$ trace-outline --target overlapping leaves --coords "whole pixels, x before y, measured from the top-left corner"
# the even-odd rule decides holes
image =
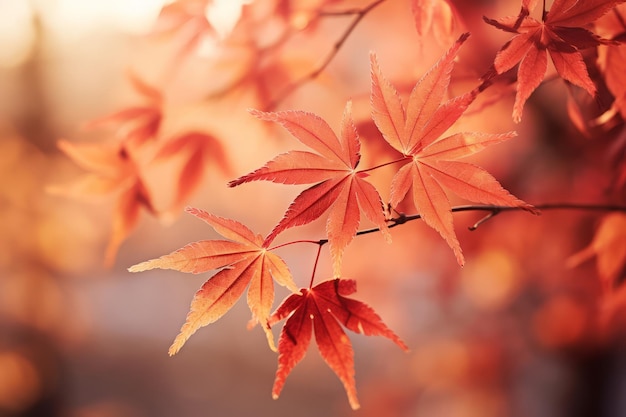
[[[517,34],[501,48],[494,61],[494,66],[497,73],[502,74],[519,63],[516,95],[513,113],[514,121],[521,121],[524,104],[543,79],[547,70],[547,58],[548,52],[559,76],[595,96],[597,89],[589,75],[580,50],[597,46],[606,41],[584,27],[595,21],[618,4],[622,3],[626,0],[555,0],[549,11],[544,11],[540,22],[529,15],[538,3],[534,0],[523,0],[521,10],[518,16],[511,16],[498,19],[484,19],[487,23],[505,31]]]
[[[48,191],[55,194],[77,197],[100,197],[110,194],[116,194],[116,203],[113,215],[112,233],[106,249],[104,261],[105,265],[109,266],[113,264],[119,247],[138,222],[140,213],[142,207],[151,213],[155,212],[151,195],[141,175],[140,168],[135,160],[131,151],[125,144],[111,143],[99,143],[95,144],[87,143],[76,144],[65,140],[60,140],[57,145],[67,156],[88,172],[71,184],[49,187]]]
[[[170,269],[197,274],[217,269],[217,273],[204,283],[194,297],[185,323],[168,351],[170,355],[175,355],[195,331],[221,318],[235,303],[248,286],[247,301],[255,321],[260,323],[265,331],[271,348],[275,350],[271,326],[287,317],[287,321],[282,331],[278,344],[279,362],[273,392],[274,399],[278,397],[288,375],[296,364],[304,357],[313,332],[323,358],[344,384],[351,406],[355,409],[359,407],[355,386],[353,352],[351,344],[341,325],[354,332],[387,337],[406,351],[406,345],[382,321],[372,308],[362,302],[345,297],[357,291],[355,280],[337,279],[324,282],[312,288],[297,291],[289,270],[283,260],[267,248],[267,239],[255,234],[242,224],[233,220],[219,217],[195,208],[187,208],[188,212],[203,220],[228,240],[208,240],[195,242],[164,256],[137,264],[129,268],[129,272],[139,272],[157,268]],[[270,311],[274,297],[273,280],[293,291],[270,317]]]
[[[229,183],[231,187],[255,180],[265,180],[287,184],[315,184],[296,197],[281,220],[266,238],[266,244],[270,243],[277,235],[286,229],[310,223],[329,211],[326,228],[333,259],[335,277],[339,276],[342,256],[345,248],[354,238],[360,222],[361,209],[367,218],[378,226],[389,240],[381,198],[375,188],[365,180],[367,174],[356,170],[360,160],[360,142],[350,114],[349,103],[344,114],[339,138],[324,120],[313,114],[300,111],[292,111],[272,113],[251,112],[261,119],[279,123],[304,144],[318,152],[294,151],[279,155],[260,168]]]
[[[411,190],[412,200],[425,223],[439,232],[453,250],[460,265],[464,264],[464,258],[454,230],[450,203],[442,186],[471,201],[509,206],[531,207],[508,192],[485,170],[473,164],[456,161],[456,159],[471,155],[490,145],[501,142],[515,136],[514,132],[502,134],[488,134],[472,132],[459,133],[440,139],[442,135],[458,120],[478,94],[478,89],[448,100],[444,99],[450,80],[450,76],[458,51],[470,34],[463,34],[450,49],[417,83],[410,94],[407,107],[403,105],[396,89],[384,77],[378,65],[375,55],[371,55],[372,89],[371,98],[373,119],[387,142],[406,157],[407,163],[401,167],[392,180],[390,205],[395,208]]]

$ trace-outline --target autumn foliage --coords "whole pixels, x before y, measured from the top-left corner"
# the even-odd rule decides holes
[[[595,257],[599,290],[596,300],[603,335],[626,306],[626,287],[621,284],[626,264],[626,210],[623,205],[626,182],[625,104],[626,10],[619,0],[522,0],[516,15],[462,21],[459,2],[407,0],[405,7],[415,20],[415,43],[427,37],[442,47],[421,73],[408,72],[397,83],[387,72],[388,63],[376,49],[369,53],[369,65],[358,68],[368,81],[354,97],[341,97],[342,106],[324,111],[340,121],[337,126],[307,108],[292,109],[288,98],[323,75],[356,27],[386,2],[376,1],[348,8],[339,1],[314,1],[301,8],[296,2],[258,0],[242,7],[242,17],[229,34],[219,34],[204,15],[212,1],[178,0],[164,7],[151,36],[176,39],[176,47],[168,72],[175,73],[208,37],[221,51],[235,75],[223,81],[223,89],[208,94],[209,100],[247,101],[249,118],[272,135],[288,134],[282,153],[247,168],[248,173],[235,172],[227,141],[236,140],[213,129],[163,129],[170,117],[163,85],[152,85],[133,72],[128,76],[140,102],[89,123],[88,129],[112,129],[113,138],[96,145],[59,140],[58,148],[88,173],[71,185],[51,187],[52,192],[77,196],[114,194],[116,199],[111,235],[104,259],[111,266],[122,243],[138,224],[141,210],[161,219],[179,213],[201,186],[205,172],[218,172],[231,178],[228,187],[254,187],[257,180],[301,187],[283,213],[266,213],[279,219],[267,235],[256,234],[242,222],[190,207],[185,210],[211,227],[223,238],[196,241],[170,253],[129,267],[131,273],[164,268],[192,274],[211,273],[193,298],[187,318],[168,353],[174,356],[197,330],[223,317],[245,293],[252,318],[250,325],[264,330],[270,348],[278,352],[278,365],[272,395],[277,399],[292,369],[304,358],[313,336],[321,356],[343,384],[351,407],[358,408],[352,343],[344,331],[385,337],[406,351],[409,347],[386,325],[372,307],[354,297],[360,277],[344,277],[344,257],[357,236],[374,233],[382,235],[379,245],[394,245],[392,230],[420,218],[444,240],[427,243],[448,245],[451,263],[472,268],[454,224],[455,211],[480,211],[488,213],[473,228],[504,211],[517,211],[529,217],[550,210],[599,210],[596,232],[585,247],[562,262],[564,267],[576,268]],[[554,87],[567,91],[567,103],[561,103],[573,132],[597,143],[610,162],[605,200],[555,203],[529,191],[534,185],[508,190],[476,158],[476,154],[528,139],[514,131],[488,131],[457,128],[467,115],[488,118],[493,105],[513,97],[512,120],[525,131],[521,115],[539,89],[558,77],[565,82]],[[314,36],[325,18],[354,17],[321,67],[299,65],[278,54],[292,36]],[[279,249],[297,245],[318,247],[308,286],[301,289]],[[481,48],[471,30],[504,31],[513,35],[497,48],[489,60],[477,64],[466,57]],[[171,162],[174,191],[166,203],[156,201],[159,190],[146,180],[151,166]],[[284,240],[287,231],[319,221],[325,225],[325,235]],[[330,271],[317,271],[321,252],[328,243],[331,263]],[[568,307],[558,304],[542,311],[546,318],[541,326]],[[273,313],[276,284],[290,291]],[[246,153],[246,137],[236,137],[240,153]],[[281,328],[277,345],[272,328]],[[422,252],[430,250],[415,238]],[[503,231],[508,221],[498,218]],[[460,207],[459,202],[480,204]],[[393,275],[385,285],[394,286]],[[277,33],[267,35],[269,26]]]

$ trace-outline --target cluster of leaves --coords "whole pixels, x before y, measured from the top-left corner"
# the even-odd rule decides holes
[[[105,264],[109,266],[113,264],[120,245],[137,225],[142,208],[152,215],[167,218],[180,212],[200,184],[210,167],[215,167],[226,176],[232,175],[232,168],[225,150],[223,138],[210,129],[184,126],[173,131],[164,128],[170,118],[175,119],[179,114],[168,105],[167,82],[160,86],[150,85],[132,72],[128,77],[133,90],[139,98],[139,104],[133,105],[88,123],[86,129],[107,128],[115,132],[114,136],[98,143],[76,143],[61,139],[57,145],[73,161],[89,173],[70,185],[50,187],[51,192],[77,197],[97,197],[114,195],[116,200],[111,236],[106,250]],[[294,63],[281,61],[278,48],[287,41],[296,23],[302,31],[314,26],[320,14],[313,12],[333,0],[323,0],[306,5],[305,9],[280,1],[246,6],[243,15],[227,41],[221,39],[222,35],[207,18],[207,13],[212,4],[211,0],[180,0],[164,6],[150,36],[155,42],[172,43],[175,51],[170,61],[177,66],[163,70],[165,79],[175,78],[175,69],[187,60],[191,60],[206,43],[223,49],[226,56],[235,52],[235,58],[224,58],[231,65],[233,60],[243,68],[233,69],[234,77],[226,80],[212,96],[219,97],[227,93],[235,95],[241,91],[254,90],[258,106],[266,107],[273,98],[269,93],[276,88],[282,88],[293,79],[298,68]],[[175,195],[164,205],[157,206],[156,195],[160,190],[152,189],[145,178],[153,167],[159,169],[174,160],[176,167],[169,175],[175,179]],[[275,17],[280,18],[281,25],[279,35],[265,36],[268,25],[276,25]],[[247,45],[243,53],[240,44]]]
[[[246,291],[253,324],[261,324],[271,349],[276,349],[271,328],[286,318],[278,343],[278,367],[272,395],[277,398],[289,373],[305,354],[313,333],[322,356],[344,385],[352,408],[358,408],[352,346],[342,327],[365,335],[383,335],[405,350],[406,346],[367,304],[347,297],[356,291],[356,282],[342,275],[342,256],[356,235],[376,231],[391,243],[390,228],[406,223],[408,216],[399,213],[401,204],[414,205],[419,217],[444,239],[461,267],[465,261],[453,224],[451,204],[446,189],[463,199],[491,206],[493,214],[507,208],[535,213],[537,209],[506,191],[492,175],[479,166],[458,160],[515,137],[517,133],[448,132],[482,92],[506,79],[505,74],[517,66],[516,93],[512,119],[521,122],[524,105],[545,78],[549,54],[559,77],[597,98],[599,91],[609,91],[600,115],[587,116],[585,102],[573,100],[568,109],[575,125],[586,135],[594,129],[614,136],[616,161],[614,188],[619,196],[626,182],[624,112],[625,93],[622,73],[613,69],[626,67],[622,43],[625,28],[622,8],[615,8],[626,0],[555,0],[548,11],[544,2],[540,21],[531,16],[539,1],[524,0],[517,16],[485,20],[489,25],[516,34],[497,52],[491,69],[466,93],[450,98],[448,91],[455,62],[470,33],[462,33],[435,65],[418,79],[404,104],[399,90],[384,76],[375,54],[370,55],[370,88],[371,119],[388,148],[400,156],[372,167],[360,168],[361,140],[353,119],[351,101],[345,107],[338,135],[323,118],[306,111],[250,111],[255,118],[280,125],[310,150],[284,152],[259,168],[228,183],[232,187],[259,180],[292,185],[310,185],[291,202],[284,215],[265,238],[241,223],[192,208],[186,210],[208,224],[227,240],[197,241],[169,254],[130,267],[131,273],[158,268],[197,274],[216,271],[195,294],[185,324],[168,352],[175,355],[195,331],[221,318]],[[158,215],[144,181],[140,155],[149,152],[154,160],[185,154],[185,162],[178,175],[178,194],[167,211],[180,209],[196,186],[208,161],[213,160],[227,173],[229,169],[219,140],[204,132],[189,132],[173,137],[160,137],[159,129],[163,116],[162,94],[133,77],[133,84],[150,104],[126,109],[98,121],[93,125],[116,124],[120,138],[103,146],[78,146],[62,140],[59,147],[92,174],[72,188],[76,194],[120,192],[117,214],[107,257],[110,261],[120,243],[134,225],[141,206]],[[319,11],[333,2],[323,1],[304,12],[288,2],[273,2],[261,17],[244,7],[242,19],[231,36],[253,42],[251,63],[225,90],[254,89],[258,94],[258,107],[266,109],[279,103],[267,94],[276,57],[273,53],[296,30],[309,30],[325,14]],[[624,213],[614,213],[605,217],[591,245],[569,260],[575,266],[596,254],[607,300],[618,307],[626,297],[626,289],[615,290],[626,262]],[[217,36],[204,12],[210,1],[177,1],[163,9],[158,34],[184,32],[180,56],[190,54],[204,36]],[[307,243],[318,245],[318,252],[328,242],[333,265],[330,279],[315,285],[316,261],[308,288],[298,289],[286,262],[274,252],[282,246]],[[458,16],[453,5],[445,1],[412,1],[411,5],[419,34],[435,30],[440,40],[454,32]],[[273,244],[283,231],[318,220],[326,219],[326,238],[318,240],[302,240]],[[375,170],[391,166],[396,167],[389,189],[389,201],[384,202],[378,189],[367,179]],[[279,16],[284,25],[282,34],[267,42],[256,39],[268,14]],[[292,292],[273,313],[274,281]],[[288,75],[287,92],[319,73],[324,66],[299,79]],[[382,1],[376,1],[361,10],[344,13],[356,15],[355,24]],[[591,71],[586,49],[595,51],[601,71]],[[376,228],[360,231],[361,212]],[[589,30],[595,21],[602,36]],[[605,20],[609,10],[615,19]],[[340,43],[351,33],[352,24]]]
[[[116,130],[116,136],[110,140],[94,143],[74,143],[61,139],[58,144],[61,150],[89,173],[68,186],[52,188],[53,192],[83,197],[96,197],[106,195],[115,195],[116,205],[113,217],[112,233],[105,255],[105,265],[112,265],[120,245],[137,225],[141,208],[154,215],[159,216],[179,211],[202,180],[205,170],[213,164],[227,174],[231,171],[222,143],[209,133],[198,131],[189,131],[178,134],[161,136],[160,131],[164,116],[163,96],[160,92],[131,74],[129,78],[134,88],[144,100],[145,104],[129,107],[89,123],[88,128],[111,126]],[[174,159],[181,159],[180,168],[172,174],[177,177],[177,194],[167,207],[155,207],[153,194],[142,175],[151,165]]]
[[[278,345],[279,365],[273,393],[277,396],[288,374],[305,353],[314,327],[317,342],[323,357],[343,382],[353,408],[358,408],[353,376],[352,347],[335,319],[351,330],[367,334],[382,334],[405,348],[399,338],[384,326],[377,315],[365,304],[342,297],[355,291],[354,282],[342,279],[341,264],[344,251],[358,232],[361,211],[391,241],[387,223],[389,218],[378,191],[366,178],[375,167],[359,171],[360,141],[352,119],[348,102],[338,137],[323,119],[311,113],[296,111],[269,113],[252,111],[259,118],[280,124],[301,142],[317,152],[292,151],[279,155],[260,168],[229,183],[231,188],[251,181],[264,180],[287,184],[315,184],[300,193],[291,204],[283,217],[265,239],[255,235],[242,224],[193,209],[188,211],[207,222],[218,232],[233,241],[205,241],[193,243],[168,255],[133,266],[130,271],[135,272],[158,268],[197,273],[223,268],[205,283],[195,296],[186,322],[170,350],[173,355],[197,328],[217,320],[234,304],[249,284],[248,301],[255,322],[260,322],[267,332],[272,347],[271,325],[289,316]],[[386,140],[403,155],[401,159],[389,162],[400,166],[392,182],[390,207],[395,208],[412,189],[412,200],[425,222],[439,232],[453,250],[461,266],[464,260],[452,223],[451,207],[442,185],[467,199],[482,203],[532,209],[529,205],[511,195],[489,174],[480,167],[455,160],[512,137],[513,133],[502,134],[460,133],[441,138],[463,113],[478,94],[478,89],[449,100],[444,99],[457,52],[470,35],[464,33],[442,59],[416,83],[405,110],[395,88],[386,80],[372,54],[372,117]],[[286,229],[310,223],[326,214],[327,235],[333,262],[333,280],[297,291],[285,263],[271,251],[274,239]],[[294,291],[270,317],[269,311],[274,297],[272,279]]]

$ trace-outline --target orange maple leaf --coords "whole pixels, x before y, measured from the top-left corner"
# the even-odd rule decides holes
[[[505,31],[517,34],[503,46],[497,54],[494,63],[494,68],[499,75],[519,64],[516,96],[512,118],[517,122],[521,121],[524,104],[543,79],[547,70],[547,54],[549,53],[555,68],[560,77],[584,89],[594,97],[597,91],[596,86],[590,78],[580,50],[597,46],[608,41],[601,38],[583,27],[599,18],[616,5],[626,0],[555,0],[549,11],[543,11],[541,22],[528,15],[535,8],[537,1],[524,0],[519,16],[511,16],[498,19],[484,18],[485,22]]]
[[[446,0],[411,0],[411,9],[418,34],[423,37],[432,33],[436,41],[443,45],[447,45],[450,41],[454,40],[454,33],[462,20],[455,7]]]
[[[174,270],[196,274],[218,269],[220,270],[203,284],[192,300],[190,310],[185,322],[169,350],[170,355],[176,354],[189,338],[199,328],[214,322],[223,316],[235,303],[248,286],[247,303],[252,313],[254,321],[265,324],[269,318],[274,296],[273,280],[295,292],[297,289],[287,266],[281,258],[267,249],[262,236],[255,234],[244,225],[236,221],[216,216],[196,208],[187,208],[186,211],[204,221],[229,240],[209,240],[194,242],[169,254],[131,266],[128,270],[132,272],[139,272],[157,268]],[[275,350],[271,331],[268,326],[263,326],[271,348]]]
[[[193,192],[197,189],[210,162],[214,162],[225,175],[231,175],[232,170],[223,145],[219,139],[209,133],[194,131],[189,131],[171,138],[163,145],[155,155],[154,162],[175,158],[182,155],[184,160],[178,177],[177,192],[174,200],[170,205],[169,212],[176,212],[182,207]]]
[[[295,366],[305,356],[313,331],[320,354],[342,382],[347,393],[350,404],[353,409],[359,408],[354,377],[354,355],[350,340],[339,324],[354,332],[369,335],[383,336],[390,339],[404,350],[409,350],[402,340],[386,326],[372,308],[363,302],[344,297],[356,292],[356,281],[347,279],[335,279],[323,282],[313,288],[301,289],[299,294],[293,294],[286,298],[272,315],[268,323],[272,325],[286,318],[288,318],[281,332],[278,347],[278,367],[272,393],[275,400],[279,396],[287,377]]]
[[[626,5],[620,5],[614,9],[614,13],[607,14],[596,22],[596,30],[604,36],[621,42],[615,45],[604,45],[598,49],[598,66],[602,70],[605,82],[608,88],[614,97],[614,105],[619,111],[623,119],[626,119],[626,82],[625,78],[626,70],[626,42],[626,34],[624,26],[624,22],[626,18]]]
[[[490,134],[471,132],[459,133],[439,139],[460,117],[478,94],[477,90],[443,102],[450,80],[450,76],[458,50],[470,34],[464,34],[439,61],[417,83],[411,92],[406,111],[394,86],[385,79],[378,65],[375,55],[371,55],[372,88],[371,97],[373,119],[386,141],[405,156],[408,163],[401,167],[392,180],[390,203],[395,208],[412,188],[412,201],[425,222],[439,233],[453,250],[460,265],[465,263],[454,229],[450,203],[441,185],[450,189],[462,198],[481,203],[532,208],[528,204],[518,199],[502,188],[495,178],[483,169],[473,164],[455,161],[455,159],[471,155],[490,145],[501,142],[515,136],[515,132],[500,134]]]
[[[597,273],[600,280],[601,288],[599,319],[602,326],[614,325],[619,326],[622,322],[618,313],[623,312],[626,305],[626,284],[619,284],[626,273],[626,213],[615,212],[607,215],[602,219],[590,244],[567,259],[566,263],[567,267],[575,267],[595,257]]]
[[[141,207],[152,213],[155,212],[150,195],[139,172],[139,168],[126,147],[119,143],[100,143],[96,144],[86,143],[77,144],[64,140],[60,140],[57,147],[88,173],[71,184],[60,186],[48,187],[49,192],[74,197],[95,197],[113,194],[117,194],[117,203],[113,215],[112,234],[106,249],[104,264],[110,267],[113,263],[120,245],[137,224]]]
[[[176,60],[177,63],[188,55],[194,53],[207,38],[216,38],[216,33],[214,28],[209,21],[207,17],[207,11],[213,0],[179,0],[166,5],[162,8],[155,25],[151,31],[154,36],[164,36],[174,37],[179,44]]]
[[[570,257],[567,261],[568,267],[574,267],[582,263],[595,256],[596,258],[598,275],[602,284],[602,288],[605,295],[612,293],[616,284],[626,265],[626,214],[622,213],[612,213],[605,216],[602,220],[591,243],[585,248]]]
[[[163,99],[161,92],[157,89],[149,85],[132,73],[129,73],[129,79],[134,90],[145,99],[146,103],[141,105],[128,107],[113,113],[91,121],[85,125],[86,128],[93,128],[105,126],[113,126],[116,130],[116,136],[126,143],[127,146],[140,146],[146,142],[155,138],[160,128],[163,117],[162,111]]]
[[[316,184],[299,194],[289,207],[284,216],[267,237],[265,243],[269,244],[280,233],[286,229],[310,223],[330,209],[326,225],[335,276],[340,276],[342,255],[346,247],[354,238],[360,222],[360,209],[367,218],[378,226],[388,241],[390,238],[380,197],[375,187],[365,180],[367,173],[356,171],[360,158],[360,142],[350,114],[351,106],[348,102],[343,118],[340,138],[336,135],[324,120],[313,114],[300,111],[290,111],[271,113],[251,111],[258,118],[279,123],[304,144],[318,152],[293,151],[279,155],[260,168],[229,183],[233,187],[250,181],[264,180],[288,184]]]

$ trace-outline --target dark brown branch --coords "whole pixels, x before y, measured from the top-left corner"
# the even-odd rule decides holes
[[[328,53],[326,57],[318,67],[299,79],[290,84],[271,101],[267,106],[265,110],[270,111],[276,108],[276,106],[292,93],[305,84],[317,78],[326,68],[338,53],[340,49],[362,19],[372,10],[387,0],[376,0],[364,8],[335,12],[322,12],[319,16],[348,16],[353,15],[355,16],[353,20],[333,46],[332,50]]]
[[[502,211],[498,209],[494,209],[494,210],[490,212],[484,217],[478,221],[473,225],[467,228],[471,231],[472,231],[476,230],[479,226],[487,221],[501,212]]]
[[[533,206],[537,211],[550,210],[572,210],[595,211],[620,211],[626,213],[626,205],[602,204],[572,203],[547,203]],[[451,208],[451,212],[482,211],[490,212],[485,217],[470,227],[470,230],[474,230],[482,224],[502,212],[509,211],[527,211],[533,213],[527,207],[517,207],[490,205],[464,205],[462,206],[456,206]],[[389,224],[388,227],[393,228],[410,221],[421,219],[421,215],[417,214],[411,215],[405,215],[401,213],[398,217],[395,217],[388,220]],[[357,231],[356,236],[364,235],[379,232],[379,227]],[[328,243],[328,239],[321,239],[317,242],[320,246]]]

